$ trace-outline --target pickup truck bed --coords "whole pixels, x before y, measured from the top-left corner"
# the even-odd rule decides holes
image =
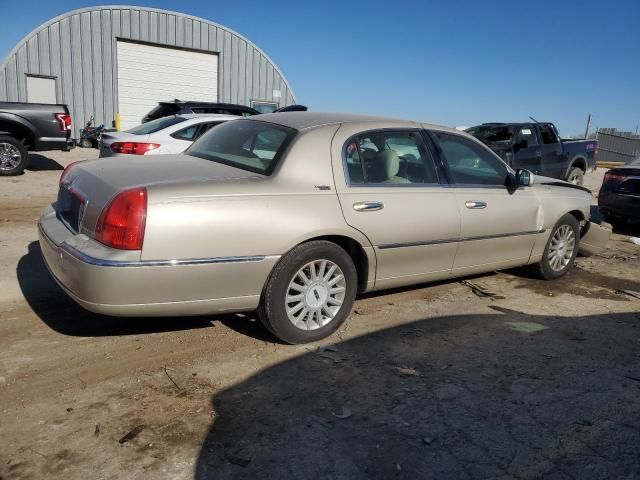
[[[28,164],[28,151],[68,150],[74,146],[71,137],[71,118],[67,105],[6,102],[0,102],[0,176],[16,175],[22,173]]]

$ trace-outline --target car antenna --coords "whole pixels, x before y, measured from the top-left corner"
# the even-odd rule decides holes
[[[531,116],[528,117],[534,122],[539,125],[541,125],[540,122],[539,122]]]

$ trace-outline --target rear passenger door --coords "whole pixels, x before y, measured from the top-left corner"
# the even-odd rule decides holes
[[[459,235],[460,216],[455,197],[450,190],[441,184],[442,174],[437,165],[421,129],[375,129],[364,131],[345,123],[335,134],[332,146],[332,155],[336,188],[343,213],[348,224],[365,234],[373,245],[377,261],[376,288],[393,287],[448,277],[452,267]]]
[[[465,136],[447,132],[431,131],[430,134],[446,170],[461,218],[461,237],[453,268],[453,275],[461,275],[509,267],[526,263],[530,256],[535,240],[540,236],[543,223],[541,204],[533,188],[522,187],[512,190],[508,188],[508,168],[494,153],[478,142]]]

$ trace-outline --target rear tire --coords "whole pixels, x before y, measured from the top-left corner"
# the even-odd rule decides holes
[[[258,316],[267,329],[284,342],[294,344],[314,342],[327,337],[336,331],[349,315],[357,292],[357,274],[353,261],[347,252],[336,244],[326,241],[312,241],[296,247],[282,257],[272,272],[264,288],[258,311]]]
[[[580,228],[578,220],[572,214],[566,214],[559,220],[553,228],[544,250],[542,259],[538,263],[531,266],[533,274],[542,279],[549,280],[557,279],[565,275],[573,265],[579,248],[580,234]]]
[[[0,176],[13,176],[21,174],[27,168],[29,161],[28,153],[26,148],[22,142],[12,137],[6,136],[0,136]]]
[[[582,186],[584,181],[584,172],[582,169],[575,167],[571,167],[567,175],[567,182],[577,185]]]

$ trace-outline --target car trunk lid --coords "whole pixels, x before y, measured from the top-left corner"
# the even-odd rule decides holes
[[[93,238],[97,220],[102,210],[118,192],[137,187],[148,187],[160,184],[176,184],[188,182],[228,182],[253,177],[262,179],[260,175],[192,156],[180,154],[181,155],[163,155],[151,157],[137,156],[124,156],[115,161],[111,159],[102,159],[80,162],[71,168],[60,186],[56,208],[60,217],[72,231],[86,234]]]

